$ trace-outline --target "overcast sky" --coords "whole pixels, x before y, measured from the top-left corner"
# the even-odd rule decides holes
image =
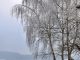
[[[23,54],[29,54],[30,53],[28,48],[26,44],[25,35],[23,31],[23,29],[20,23],[16,18],[11,16],[10,13],[12,12],[10,12],[13,5],[14,5],[21,2],[20,0],[1,0],[0,3],[0,51],[6,51],[15,52]]]

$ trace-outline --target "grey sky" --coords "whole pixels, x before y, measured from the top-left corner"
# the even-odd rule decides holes
[[[10,9],[11,11],[12,6],[18,3],[20,3],[20,0],[16,1],[18,0],[1,0],[0,3],[0,51],[6,51],[15,52],[23,54],[29,54],[30,53],[28,47],[26,45],[25,35],[23,31],[23,29],[20,23],[16,18],[11,16],[10,13]]]

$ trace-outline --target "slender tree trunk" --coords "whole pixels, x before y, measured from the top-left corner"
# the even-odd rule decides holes
[[[56,59],[54,52],[51,41],[51,38],[49,38],[49,40],[51,51],[52,56],[53,60],[57,60]]]
[[[64,0],[62,0],[62,57],[61,55],[62,60],[64,60],[64,35],[63,37],[64,30],[63,23],[64,17],[63,19],[64,15],[64,11],[63,13],[64,10],[64,6],[63,8],[64,2]]]
[[[51,20],[50,22],[51,17],[50,15],[49,20],[48,24],[49,22],[48,33],[49,41],[51,52],[53,60],[57,60],[56,59],[54,51],[51,39],[51,27],[50,29],[51,25],[50,24]]]
[[[61,56],[62,60],[64,60],[64,34],[63,36],[64,32],[64,29],[62,29],[62,55]]]
[[[68,56],[68,60],[71,60],[69,48],[70,48],[69,45],[69,36],[68,25],[68,16],[66,20],[67,20],[67,44]]]

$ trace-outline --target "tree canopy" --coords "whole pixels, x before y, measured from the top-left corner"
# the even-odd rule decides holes
[[[80,24],[79,18],[80,20],[79,9],[79,3],[80,1],[78,0],[22,0],[22,3],[21,4],[17,4],[13,7],[12,11],[13,15],[16,15],[18,19],[18,17],[20,17],[24,26],[24,27],[26,34],[28,44],[30,48],[33,53],[35,58],[41,57],[42,58],[49,58],[49,57],[54,60],[57,60],[57,56],[60,56],[62,60],[63,60],[67,57],[68,60],[69,60],[73,59],[72,55],[76,55],[73,53],[76,53],[78,51],[79,54],[80,50],[80,38],[79,33],[80,26],[79,22]]]

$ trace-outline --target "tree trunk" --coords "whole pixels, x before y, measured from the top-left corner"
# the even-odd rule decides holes
[[[64,32],[64,29],[62,29],[62,55],[61,56],[62,60],[64,60],[64,34],[63,36]]]
[[[67,44],[68,56],[68,60],[71,60],[70,54],[70,50],[69,47],[70,49],[69,44],[69,36],[68,25],[68,16],[66,20],[67,20]]]
[[[49,38],[49,40],[51,51],[52,56],[53,60],[57,60],[56,59],[54,52],[51,41],[51,38]]]

